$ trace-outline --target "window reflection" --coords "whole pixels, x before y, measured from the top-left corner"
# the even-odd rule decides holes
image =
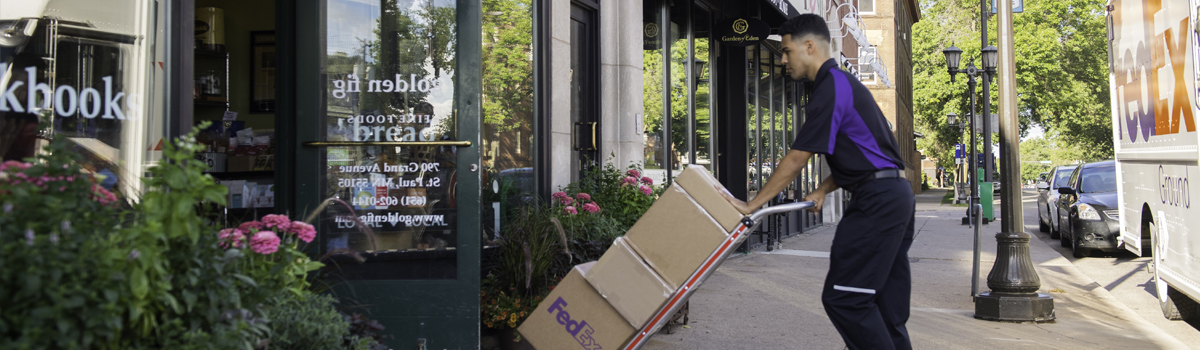
[[[326,54],[324,58],[325,106],[324,140],[330,141],[375,142],[454,140],[453,116],[455,37],[455,2],[448,0],[417,1],[395,0],[328,0],[326,4]],[[322,224],[328,233],[324,244],[327,251],[346,250],[372,252],[455,249],[457,240],[454,189],[456,163],[455,148],[447,146],[364,146],[326,147],[325,168],[326,174],[322,189],[325,198],[340,198],[346,204],[330,207],[322,212]]]
[[[533,5],[531,0],[483,0],[482,80],[483,84],[482,163],[486,171],[482,190],[483,200],[481,221],[487,238],[495,240],[506,214],[531,202],[536,195],[536,185],[534,175],[534,86]]]
[[[163,136],[167,121],[152,109],[162,76],[154,75],[155,45],[161,45],[155,26],[157,13],[153,1],[135,0],[110,1],[103,4],[82,0],[23,2],[5,0],[0,20],[0,92],[11,91],[18,101],[0,104],[0,153],[6,161],[31,157],[41,146],[40,138],[67,138],[84,159],[83,167],[101,179],[101,185],[115,193],[134,200],[142,191],[141,175],[162,156],[154,146]],[[52,127],[44,134],[38,135],[39,124]]]

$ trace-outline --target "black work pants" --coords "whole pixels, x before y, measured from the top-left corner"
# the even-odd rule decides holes
[[[868,181],[854,189],[844,215],[839,224],[831,247],[830,267],[825,281],[822,300],[826,312],[850,349],[912,349],[905,324],[909,317],[911,289],[911,273],[907,254],[913,240],[915,200],[909,182],[901,177]]]

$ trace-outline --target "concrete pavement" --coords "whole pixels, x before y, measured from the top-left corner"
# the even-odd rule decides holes
[[[918,196],[915,241],[909,253],[913,274],[913,294],[908,328],[915,349],[1125,349],[1185,349],[1189,347],[1145,320],[1039,238],[1030,242],[1031,257],[1038,270],[1042,285],[1040,292],[1051,294],[1055,299],[1057,320],[1051,323],[1021,324],[975,320],[971,291],[973,229],[959,224],[965,208],[939,204],[944,190],[930,190]],[[828,252],[836,226],[826,226],[783,241],[783,248],[770,252],[758,251],[729,258],[691,297],[689,328],[675,327],[672,334],[658,333],[644,349],[842,349],[845,345],[823,311],[819,298],[828,264]],[[994,236],[1001,229],[998,222],[983,226],[980,290],[987,291],[985,277],[993,264],[996,248]],[[1025,216],[1025,232],[1037,232],[1037,217]]]

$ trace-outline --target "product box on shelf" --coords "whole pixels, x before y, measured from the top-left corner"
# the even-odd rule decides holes
[[[585,278],[595,262],[576,265],[519,327],[518,331],[537,349],[616,349],[620,347],[637,332],[589,283]]]
[[[640,329],[675,291],[630,246],[624,237],[618,237],[602,257],[598,260],[585,277],[590,284],[628,321],[632,327]]]
[[[229,156],[227,162],[226,168],[228,172],[240,172],[253,171],[257,160],[257,156]]]
[[[235,209],[246,208],[242,205],[244,196],[246,195],[245,191],[246,181],[244,180],[227,180],[222,182],[229,190],[227,200],[227,206],[230,208]]]

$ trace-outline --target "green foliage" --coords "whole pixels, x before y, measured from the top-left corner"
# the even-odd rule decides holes
[[[193,158],[198,147],[191,136],[164,145],[165,160],[150,169],[141,201],[130,206],[99,185],[97,180],[80,168],[80,158],[63,137],[52,142],[38,159],[0,164],[0,309],[0,341],[5,348],[108,349],[150,348],[215,349],[247,349],[264,346],[264,340],[304,332],[316,322],[329,322],[319,326],[335,330],[348,329],[349,322],[341,317],[285,320],[270,325],[265,310],[296,309],[295,300],[315,297],[307,289],[306,273],[320,266],[296,250],[295,235],[285,237],[281,251],[269,256],[240,249],[226,249],[204,213],[204,202],[223,204],[226,190],[202,172],[207,166]],[[317,303],[297,312],[325,315],[337,314],[331,303]],[[372,340],[354,340],[353,344],[370,344]]]
[[[482,81],[484,89],[483,113],[484,123],[494,126],[496,130],[502,132],[517,129],[532,121],[533,75],[532,43],[533,31],[532,5],[530,0],[483,0],[483,13],[500,14],[483,16]]]
[[[0,218],[0,342],[11,348],[115,348],[128,339],[121,333],[129,311],[125,302],[132,298],[128,275],[123,272],[130,264],[126,258],[131,250],[108,243],[120,238],[113,229],[123,220],[117,203],[103,204],[96,199],[95,179],[80,173],[78,153],[67,151],[66,141],[60,138],[51,143],[50,149],[61,150],[26,163],[11,161],[0,166],[0,204],[4,208]]]
[[[514,285],[503,283],[496,274],[489,274],[481,281],[481,320],[484,326],[491,328],[516,328],[550,292],[554,287],[544,288],[542,291],[531,296],[522,295]]]
[[[242,291],[257,287],[252,280],[243,276],[231,265],[243,257],[238,251],[226,251],[218,247],[218,239],[204,218],[202,202],[224,204],[226,189],[203,172],[207,165],[193,156],[202,147],[194,143],[194,133],[164,146],[165,160],[149,170],[150,176],[144,181],[150,189],[134,209],[138,218],[135,224],[127,227],[123,234],[140,253],[141,258],[132,259],[133,264],[127,270],[134,298],[130,315],[130,330],[142,339],[142,345],[153,347],[204,347],[208,346],[249,348],[255,345],[255,340],[267,337],[267,321],[256,307],[265,300],[244,298]]]
[[[294,293],[282,293],[267,311],[267,315],[271,320],[271,332],[270,349],[292,350],[315,349],[369,349],[373,340],[350,335],[350,325],[335,308],[336,299],[327,295],[298,295]]]
[[[1022,134],[1033,124],[1041,125],[1052,137],[1061,138],[1065,145],[1079,150],[1082,159],[1101,159],[1111,157],[1113,151],[1105,32],[1104,1],[1097,0],[1025,2],[1025,12],[1013,15],[1017,91],[1019,95],[1018,112]],[[914,25],[912,47],[915,127],[926,136],[917,143],[926,155],[940,160],[939,166],[953,167],[953,143],[967,143],[965,135],[946,125],[945,115],[952,112],[962,116],[970,115],[967,78],[960,73],[951,84],[941,49],[954,45],[964,50],[961,66],[965,67],[972,57],[979,58],[979,2],[966,0],[939,0],[922,4],[922,20]],[[992,15],[989,25],[990,45],[997,45],[996,17]],[[997,114],[998,90],[991,89],[992,112]],[[975,111],[982,114],[982,106]]]

